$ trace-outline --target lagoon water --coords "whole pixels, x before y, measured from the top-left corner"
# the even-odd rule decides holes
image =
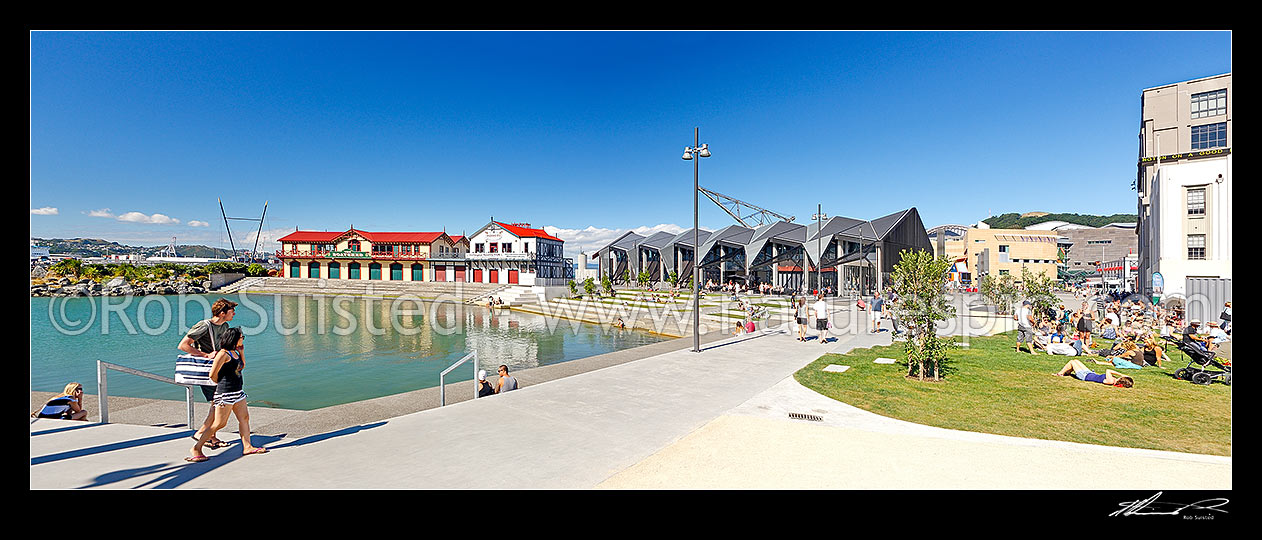
[[[225,297],[240,304],[230,325],[245,331],[245,369],[243,374],[250,405],[308,410],[437,386],[441,372],[469,351],[477,351],[479,365],[493,377],[496,365],[507,364],[511,370],[554,364],[665,340],[662,336],[516,312],[449,303],[439,305],[378,299],[244,294],[232,294]],[[98,359],[172,378],[178,343],[189,327],[209,316],[209,305],[220,295],[188,295],[184,296],[31,298],[31,390],[60,391],[68,381],[82,382],[89,393],[96,393],[96,363]],[[111,370],[107,379],[111,395],[178,400],[184,400],[183,388]],[[445,376],[447,382],[473,380],[471,361]],[[194,398],[204,401],[197,390]]]

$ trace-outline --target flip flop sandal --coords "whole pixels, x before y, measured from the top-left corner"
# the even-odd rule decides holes
[[[204,456],[188,456],[183,459],[188,462],[198,463],[208,461],[210,457]]]
[[[250,451],[243,452],[243,455],[263,454],[269,451],[265,448],[261,447],[257,447]]]

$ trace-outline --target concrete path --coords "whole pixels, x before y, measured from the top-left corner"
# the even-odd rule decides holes
[[[852,408],[796,385],[790,375],[823,353],[889,343],[889,334],[857,334],[823,345],[814,340],[803,343],[786,334],[760,333],[709,343],[702,354],[679,350],[542,383],[509,393],[303,437],[256,436],[253,441],[272,450],[264,455],[242,456],[239,445],[206,452],[212,459],[201,464],[182,461],[192,444],[187,429],[45,420],[31,422],[31,488],[343,489],[347,488],[478,489],[703,488],[864,488],[1127,489],[1156,486],[1166,489],[1231,489],[1231,458],[1124,449],[956,432],[895,421]],[[1112,461],[1126,464],[1128,483],[1089,473]],[[819,415],[822,422],[788,420],[788,411]]]

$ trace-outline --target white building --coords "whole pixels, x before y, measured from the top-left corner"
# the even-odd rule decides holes
[[[469,251],[465,256],[471,275],[469,281],[477,283],[510,284],[547,287],[564,286],[573,276],[572,261],[564,257],[564,241],[540,229],[533,228],[527,223],[505,223],[493,221],[469,236]]]
[[[1232,238],[1231,73],[1143,90],[1137,188],[1139,222],[1138,279],[1145,295],[1182,298],[1187,292],[1186,280],[1200,278],[1232,279]]]

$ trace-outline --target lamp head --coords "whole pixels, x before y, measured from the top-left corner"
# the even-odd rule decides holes
[[[702,144],[699,152],[699,156],[703,158],[707,158],[711,156],[711,154],[708,149],[708,144]]]
[[[683,160],[691,160],[693,159],[692,154],[692,149],[687,147],[686,147],[684,151],[684,153],[682,157]]]

